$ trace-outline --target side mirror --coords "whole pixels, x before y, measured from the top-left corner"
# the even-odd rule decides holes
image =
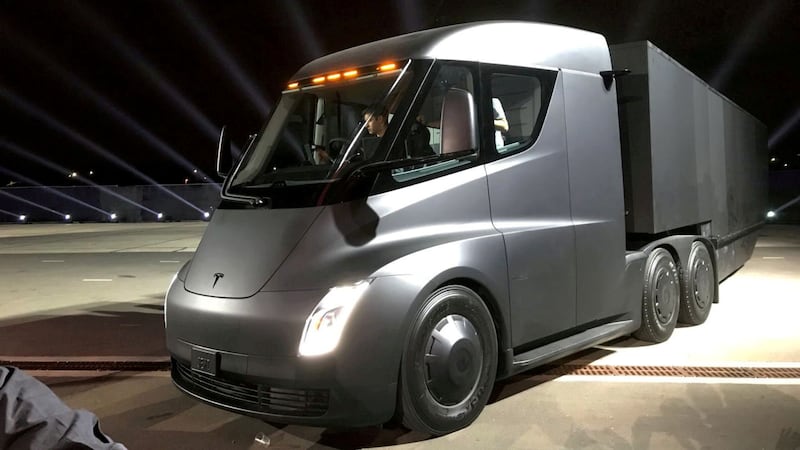
[[[477,150],[477,142],[475,105],[472,94],[466,90],[451,88],[446,94],[443,100],[440,125],[441,129],[441,155],[469,150],[473,151]]]
[[[221,130],[218,145],[217,154],[216,169],[219,176],[225,178],[229,173],[232,166],[232,159],[230,138],[229,137],[226,130],[226,126],[223,126]]]

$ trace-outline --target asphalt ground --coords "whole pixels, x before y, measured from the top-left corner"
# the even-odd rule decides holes
[[[258,434],[269,440],[269,448],[353,448],[391,446],[402,448],[647,448],[800,449],[800,258],[800,227],[770,226],[763,228],[754,255],[748,263],[720,286],[720,303],[713,306],[709,320],[699,327],[679,327],[668,342],[651,346],[627,337],[586,351],[550,366],[521,374],[496,385],[489,405],[473,425],[454,434],[434,439],[397,427],[375,427],[347,430],[269,424],[206,406],[182,394],[171,383],[165,365],[167,358],[163,342],[163,297],[173,273],[191,256],[206,226],[202,223],[0,225],[0,362],[18,365],[47,383],[70,407],[90,409],[100,417],[103,430],[132,449],[268,448],[253,441]]]

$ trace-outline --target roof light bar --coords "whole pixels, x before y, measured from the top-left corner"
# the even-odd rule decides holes
[[[288,91],[298,90],[304,87],[321,85],[327,82],[335,82],[344,79],[352,79],[361,76],[384,73],[398,69],[397,63],[387,63],[376,66],[368,66],[320,75],[313,76],[306,79],[290,82],[287,86]]]

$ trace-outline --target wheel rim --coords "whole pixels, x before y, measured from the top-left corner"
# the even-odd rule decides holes
[[[444,317],[439,321],[432,331],[426,343],[424,356],[426,384],[429,392],[436,401],[448,407],[457,404],[468,398],[477,385],[481,374],[481,368],[483,364],[483,354],[480,339],[476,329],[469,319],[463,316],[455,314]]]
[[[674,315],[679,296],[677,283],[670,274],[670,268],[661,268],[658,273],[655,288],[655,304],[656,314],[660,323],[664,324],[668,324]]]
[[[712,278],[709,266],[702,260],[698,260],[693,267],[693,282],[694,292],[693,294],[695,303],[702,309],[706,308],[711,303],[712,289]]]

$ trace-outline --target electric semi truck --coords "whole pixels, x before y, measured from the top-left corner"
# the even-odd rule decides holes
[[[223,128],[218,153],[218,169],[225,178],[220,202],[191,261],[175,275],[165,299],[165,327],[173,382],[184,392],[211,405],[274,422],[329,426],[365,426],[397,419],[412,429],[438,436],[469,425],[480,413],[496,381],[626,334],[654,343],[668,339],[677,323],[701,324],[718,298],[718,283],[744,264],[753,251],[766,200],[766,137],[763,125],[647,41],[610,47],[600,34],[547,24],[508,21],[462,24],[408,34],[344,50],[308,63],[289,81],[266,126],[251,141],[235,164],[230,164],[230,145]]]

